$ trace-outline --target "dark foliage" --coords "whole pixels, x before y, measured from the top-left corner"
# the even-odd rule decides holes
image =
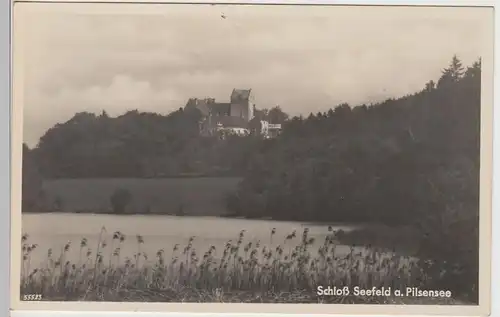
[[[325,114],[311,115],[306,119],[296,117],[288,121],[280,138],[269,142],[268,146],[262,145],[260,152],[253,157],[246,175],[237,192],[231,199],[231,205],[237,213],[252,217],[271,216],[275,219],[340,222],[381,222],[387,224],[415,226],[421,234],[420,256],[437,262],[432,268],[438,286],[468,292],[477,297],[478,263],[480,129],[480,60],[465,70],[456,56],[436,85],[430,81],[422,91],[396,100],[392,99],[374,105],[353,107],[342,105]]]
[[[199,137],[200,114],[196,111],[179,110],[165,116],[154,113],[143,113],[136,111],[130,111],[116,118],[109,118],[104,111],[100,116],[89,113],[78,113],[70,120],[63,124],[58,124],[47,131],[38,144],[32,151],[45,178],[157,177],[180,176],[229,176],[242,174],[252,153],[253,144],[259,140],[255,138],[245,138],[234,136],[221,141],[218,137]]]
[[[26,144],[23,144],[22,154],[23,158],[22,171],[22,212],[28,212],[33,211],[39,209],[42,191],[42,179],[35,161],[33,156],[33,152],[30,150]]]
[[[131,203],[132,199],[132,194],[126,189],[120,189],[122,188],[118,189],[114,192],[113,193],[110,198],[110,202],[114,213],[118,214],[122,214],[126,213],[126,209],[129,204]]]

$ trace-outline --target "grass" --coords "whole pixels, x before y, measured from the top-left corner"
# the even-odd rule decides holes
[[[306,227],[300,234],[294,231],[285,235],[282,244],[272,249],[260,243],[245,242],[245,230],[241,231],[238,237],[227,242],[224,248],[220,250],[213,246],[201,254],[193,248],[194,237],[190,238],[185,246],[174,245],[172,258],[165,258],[165,250],[158,250],[153,256],[142,251],[145,242],[142,236],[133,237],[137,245],[137,252],[130,258],[121,258],[120,250],[127,237],[121,232],[109,233],[102,227],[97,245],[92,249],[84,237],[77,246],[67,243],[56,257],[49,248],[45,262],[34,269],[31,264],[31,253],[39,245],[30,243],[28,235],[24,234],[22,238],[23,257],[22,261],[21,294],[43,294],[44,300],[77,301],[199,302],[334,303],[403,303],[438,304],[435,299],[381,297],[327,296],[316,296],[316,288],[320,285],[325,286],[373,288],[389,287],[403,290],[407,287],[424,287],[429,280],[418,260],[373,248],[358,252],[353,246],[347,254],[338,252],[337,234],[331,227],[319,250],[313,252],[311,245],[315,242]],[[79,248],[79,259],[74,263],[66,259],[67,252],[74,247]],[[270,242],[281,240],[274,228],[269,234]],[[437,300],[441,304],[458,303],[453,299]]]
[[[117,189],[125,189],[131,193],[132,199],[127,210],[142,214],[165,214],[165,211],[169,211],[173,214],[177,213],[181,207],[187,215],[214,216],[220,216],[226,208],[226,194],[234,190],[241,179],[232,177],[200,177],[188,178],[166,178],[150,179],[130,178],[116,179],[112,178],[92,179],[65,179],[43,180],[43,204],[49,210],[54,211],[54,207],[59,210],[67,212],[94,213],[111,213],[110,204],[110,198]]]

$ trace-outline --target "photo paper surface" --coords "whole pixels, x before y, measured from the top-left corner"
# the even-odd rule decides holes
[[[27,2],[14,4],[13,130],[12,287],[14,309],[75,310],[122,310],[209,312],[469,314],[487,314],[490,300],[491,139],[493,60],[493,8],[443,7],[224,4],[72,4]]]

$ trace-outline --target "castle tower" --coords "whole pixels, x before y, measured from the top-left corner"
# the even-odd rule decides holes
[[[243,119],[248,122],[254,117],[254,97],[251,89],[233,89],[230,99],[231,104],[230,115],[231,116],[244,118]]]

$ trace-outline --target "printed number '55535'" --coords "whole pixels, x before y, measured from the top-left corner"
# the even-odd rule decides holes
[[[37,301],[42,300],[42,295],[40,294],[26,294],[25,296],[24,294],[22,300],[25,301]]]

